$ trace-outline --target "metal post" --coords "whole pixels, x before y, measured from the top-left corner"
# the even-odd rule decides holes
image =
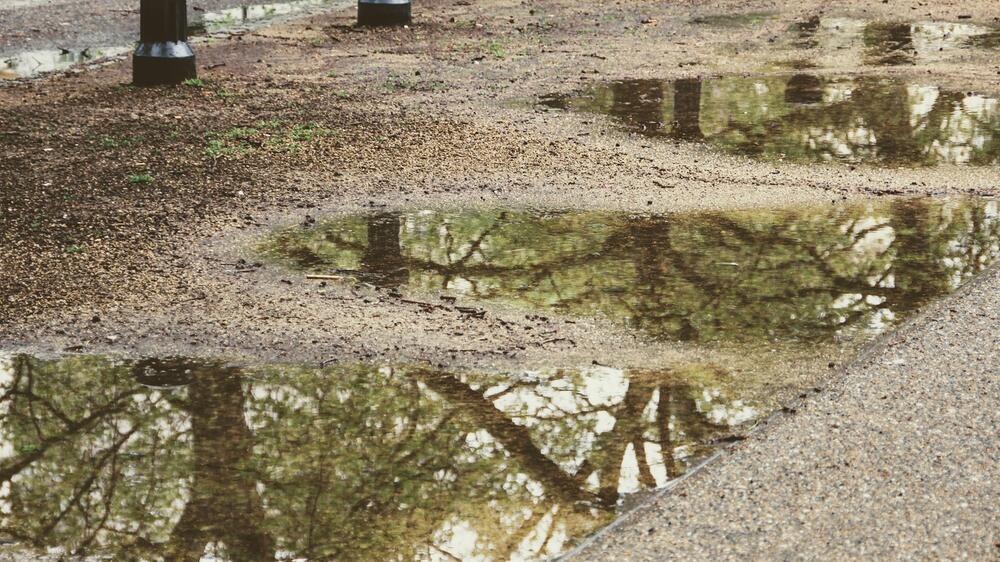
[[[411,20],[411,0],[358,0],[358,26],[400,26],[409,24]]]
[[[186,0],[140,0],[140,42],[133,56],[133,83],[138,86],[165,84],[177,84],[197,76],[194,53],[187,41],[187,13]]]

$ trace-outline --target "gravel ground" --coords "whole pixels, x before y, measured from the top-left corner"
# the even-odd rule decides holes
[[[908,326],[875,345],[822,392],[800,401],[794,414],[784,414],[676,488],[623,519],[568,558],[578,560],[1000,560],[1000,296],[1000,271],[994,270],[956,295],[936,305]]]

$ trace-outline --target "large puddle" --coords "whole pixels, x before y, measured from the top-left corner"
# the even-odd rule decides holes
[[[801,162],[839,162],[893,166],[931,166],[944,163],[963,165],[1000,165],[1000,107],[996,98],[917,82],[877,77],[834,78],[805,74],[751,78],[731,77],[714,79],[646,80],[624,80],[605,83],[568,95],[543,96],[541,103],[550,108],[605,114],[627,130],[647,136],[679,141],[704,143],[730,153],[770,160],[785,160]]]
[[[530,308],[583,316],[602,315],[659,340],[700,342],[835,341],[883,331],[920,306],[951,291],[1000,256],[1000,220],[996,201],[913,199],[811,208],[661,215],[636,215],[608,212],[418,211],[349,216],[279,231],[260,247],[264,255],[284,266],[305,272],[342,274],[385,287],[425,293],[444,293],[475,300],[502,301]]]
[[[630,372],[604,367],[501,374],[453,374],[411,366],[271,367],[245,368],[179,359],[124,361],[84,356],[49,360],[0,355],[0,551],[22,555],[40,552],[98,560],[455,560],[533,560],[556,555],[615,516],[624,495],[655,487],[682,473],[716,441],[731,435],[730,426],[756,417],[756,409],[727,394],[726,374],[711,365],[675,366],[658,371]]]

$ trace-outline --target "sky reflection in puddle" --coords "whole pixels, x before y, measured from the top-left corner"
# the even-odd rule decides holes
[[[755,418],[754,408],[729,394],[727,373],[715,366],[691,364],[658,371],[630,372],[604,367],[500,374],[452,374],[414,367],[354,365],[316,369],[295,366],[242,368],[185,359],[120,360],[83,356],[49,360],[0,355],[0,512],[6,552],[30,555],[32,548],[69,555],[158,560],[365,560],[538,559],[557,554],[613,518],[623,495],[665,484],[710,450],[710,442],[730,436],[730,426]]]
[[[1000,105],[996,98],[972,93],[950,91],[937,86],[879,77],[831,78],[805,74],[751,78],[682,79],[671,82],[655,80],[627,80],[608,82],[576,93],[542,97],[542,106],[607,115],[627,130],[647,136],[671,140],[704,143],[727,152],[763,159],[803,162],[840,162],[889,166],[931,166],[944,163],[960,165],[1000,165]]]

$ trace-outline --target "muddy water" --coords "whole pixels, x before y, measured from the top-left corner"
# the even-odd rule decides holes
[[[2,551],[30,556],[32,552],[121,560],[288,560],[539,559],[563,552],[577,538],[612,520],[623,495],[664,484],[705,453],[711,442],[731,435],[730,426],[753,418],[758,412],[726,391],[726,373],[708,365],[678,365],[658,371],[628,372],[606,367],[496,374],[448,373],[407,366],[354,365],[321,369],[287,366],[245,368],[181,359],[126,361],[84,356],[44,361],[25,356],[0,357],[0,510]]]
[[[838,162],[887,166],[1000,165],[1000,105],[997,98],[981,94],[954,91],[932,84],[879,77],[834,78],[805,74],[753,78],[683,79],[670,82],[655,80],[626,80],[604,83],[573,94],[542,97],[541,104],[552,108],[603,114],[628,131],[667,140],[704,143],[726,152],[762,159],[804,162]]]
[[[927,302],[948,293],[1000,256],[1000,223],[997,201],[899,199],[891,201],[809,208],[652,216],[604,212],[455,211],[413,211],[342,217],[278,232],[260,247],[265,256],[283,266],[312,273],[336,273],[401,291],[448,294],[472,300],[505,301],[539,311],[551,310],[579,316],[603,315],[659,340],[698,342],[837,341],[884,331]]]

